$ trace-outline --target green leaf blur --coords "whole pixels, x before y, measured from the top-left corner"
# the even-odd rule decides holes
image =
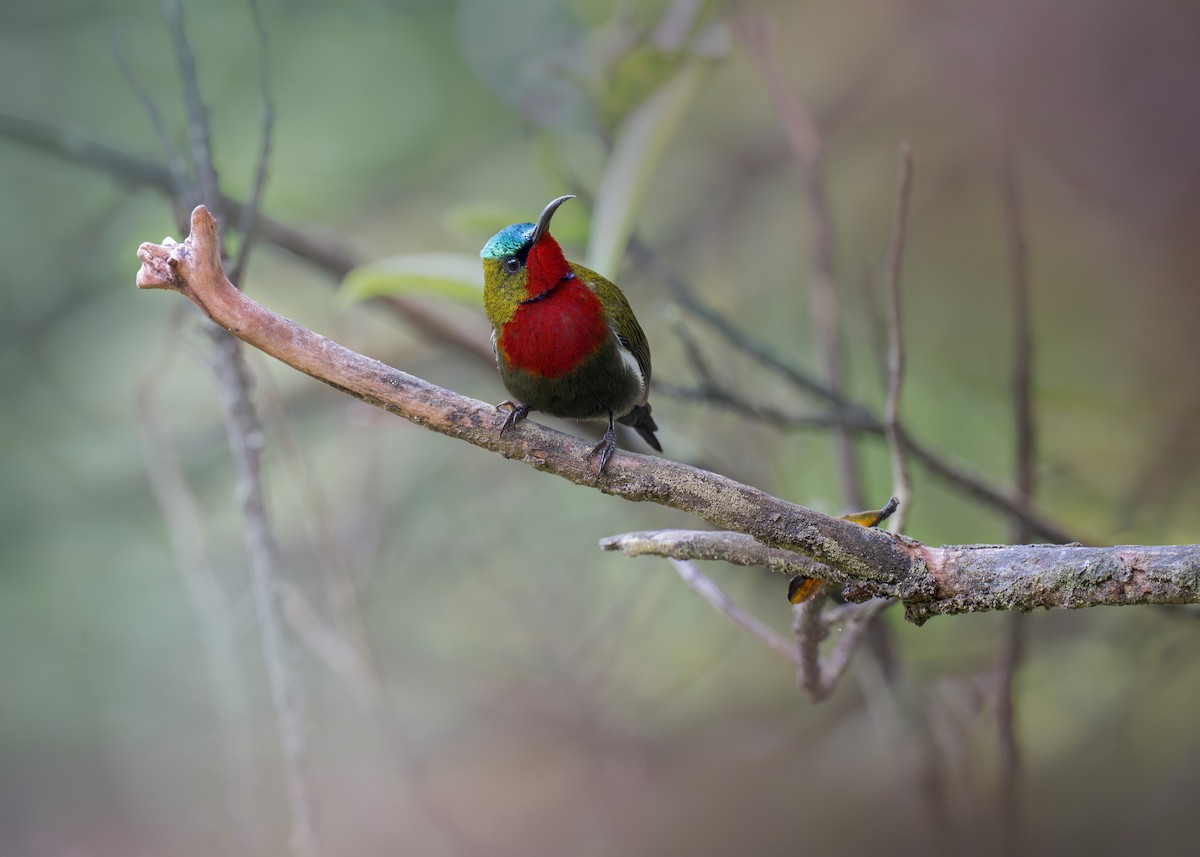
[[[439,253],[414,253],[393,257],[358,267],[347,275],[338,291],[339,303],[343,307],[369,298],[418,294],[431,295],[474,306],[480,304],[482,292],[480,262],[478,258],[463,254]]]

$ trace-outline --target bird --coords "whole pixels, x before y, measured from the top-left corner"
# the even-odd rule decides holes
[[[616,448],[615,421],[632,427],[655,451],[662,451],[648,398],[651,375],[651,355],[647,338],[623,292],[612,282],[592,270],[568,260],[549,230],[550,220],[561,205],[575,195],[563,195],[547,204],[535,223],[514,223],[497,232],[480,250],[484,273],[483,302],[492,330],[492,342],[500,377],[511,398],[499,403],[496,409],[507,412],[499,432],[501,436],[534,411],[576,420],[608,420],[608,428],[588,456],[588,464],[598,458],[595,474],[598,479]]]

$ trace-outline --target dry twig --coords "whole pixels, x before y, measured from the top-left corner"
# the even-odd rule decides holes
[[[716,610],[724,615],[769,649],[789,661],[799,670],[799,660],[795,648],[754,616],[741,608],[709,578],[701,572],[696,563],[690,560],[671,559],[671,564],[684,582]]]

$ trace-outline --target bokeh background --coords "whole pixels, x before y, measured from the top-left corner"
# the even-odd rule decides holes
[[[287,629],[303,693],[308,765],[323,853],[454,855],[1001,853],[997,671],[1010,620],[994,614],[935,619],[918,630],[893,610],[885,618],[898,669],[885,689],[875,660],[861,654],[831,701],[815,706],[797,691],[792,669],[687,590],[665,561],[601,554],[596,540],[613,532],[697,523],[668,510],[616,500],[406,424],[251,353],[265,442],[270,507],[283,551]],[[890,225],[898,142],[911,141],[917,167],[903,284],[909,361],[904,416],[914,436],[1005,486],[1013,475],[1011,260],[1000,191],[1005,146],[1011,151],[1033,289],[1040,507],[1078,538],[1099,543],[1196,542],[1200,408],[1200,14],[1187,2],[746,2],[739,13],[765,23],[773,57],[817,118],[832,216],[850,395],[878,409],[883,381],[874,319]],[[171,205],[160,195],[16,138],[9,120],[0,134],[0,373],[3,401],[0,513],[0,852],[15,857],[287,854],[288,803],[209,339],[178,296],[134,290],[137,244],[179,234]],[[697,2],[263,0],[274,130],[263,211],[370,261],[428,250],[474,254],[499,225],[532,218],[553,195],[580,193],[556,218],[557,233],[576,259],[587,254],[592,203],[610,181],[633,183],[631,225],[658,272],[617,248],[610,268],[648,328],[662,384],[695,384],[677,326],[692,332],[725,382],[760,402],[798,413],[810,404],[676,306],[666,270],[791,362],[816,371],[809,304],[811,209],[773,97],[728,5]],[[1023,843],[1033,853],[1170,852],[1191,840],[1200,785],[1200,617],[1188,609],[1125,608],[1027,616],[1014,691]],[[119,51],[180,144],[185,126],[176,59],[155,3],[7,2],[0,11],[0,110],[161,164],[160,143],[115,57]],[[434,382],[489,401],[504,398],[493,368],[405,324],[378,302],[348,303],[313,265],[261,243],[242,284],[255,298],[328,336]],[[834,514],[848,511],[827,432],[779,430],[728,411],[658,395],[653,402],[666,452]],[[263,122],[256,39],[246,5],[185,3],[224,190],[244,200],[252,184]],[[908,532],[929,543],[1004,541],[1009,522],[917,469]],[[787,634],[786,582],[757,569],[706,568],[740,604]],[[641,176],[614,160],[614,146],[638,109],[680,112]],[[435,290],[410,296],[486,343],[482,309]],[[859,443],[870,499],[891,493],[886,449],[867,437]],[[643,107],[685,72],[693,96],[666,107]],[[153,486],[177,463],[185,483]]]

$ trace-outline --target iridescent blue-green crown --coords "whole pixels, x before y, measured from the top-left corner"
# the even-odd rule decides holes
[[[534,224],[530,223],[517,223],[506,227],[494,235],[486,244],[481,251],[480,256],[484,259],[499,259],[514,255],[528,242],[532,235]]]

